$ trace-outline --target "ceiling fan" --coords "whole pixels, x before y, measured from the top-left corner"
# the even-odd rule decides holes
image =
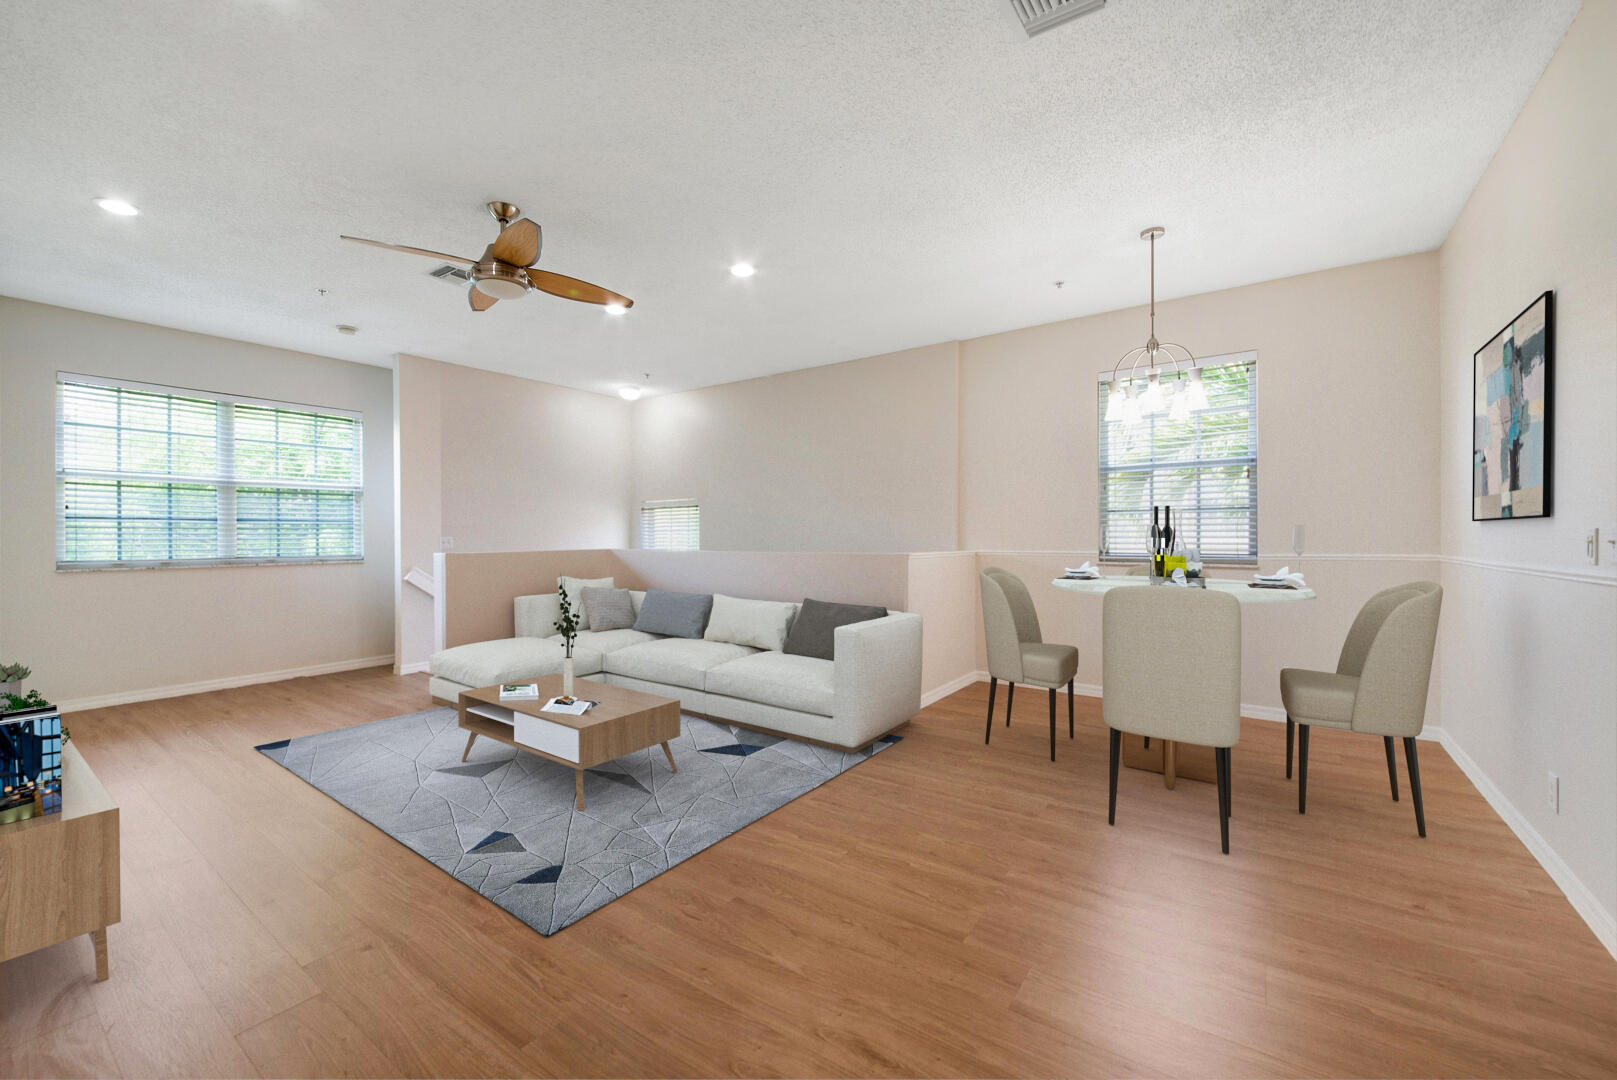
[[[500,223],[500,234],[478,260],[420,248],[343,235],[342,239],[391,250],[420,255],[467,267],[470,278],[468,297],[473,312],[485,311],[501,299],[515,299],[533,289],[571,300],[626,309],[634,305],[631,299],[591,283],[536,268],[541,246],[541,226],[526,218],[520,218],[520,208],[510,203],[494,201],[487,204],[488,212]]]

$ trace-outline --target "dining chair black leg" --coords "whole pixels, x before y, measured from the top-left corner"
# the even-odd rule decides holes
[[[1412,737],[1404,737],[1404,744],[1411,792],[1414,804],[1419,837],[1426,837],[1422,796],[1419,776],[1416,740]]]
[[[1014,696],[1014,689],[1016,684],[1013,682],[1008,682],[1008,687],[1005,718],[1005,724],[1008,728],[1010,722]]]
[[[1230,780],[1230,767],[1229,748],[1215,748],[1215,757],[1218,788],[1220,819],[1221,847],[1223,855],[1229,853]]]
[[[1298,748],[1299,814],[1304,814],[1306,810],[1306,793],[1309,735],[1310,726],[1306,724],[1298,724]]]
[[[1117,729],[1111,729],[1109,733],[1110,740],[1109,757],[1109,798],[1108,825],[1114,825],[1117,794],[1117,785],[1119,770],[1121,742],[1122,732]]]
[[[1053,763],[1056,758],[1055,752],[1056,744],[1056,723],[1057,691],[1054,687],[1048,690],[1049,700],[1050,742],[1050,757]]]
[[[1288,714],[1286,718],[1286,778],[1291,780],[1293,773],[1293,759],[1295,724]]]
[[[1075,680],[1069,680],[1068,689],[1069,737],[1070,739],[1075,737],[1074,701],[1074,688]]]
[[[992,720],[994,709],[995,698],[997,687],[997,679],[991,676],[990,683],[990,691],[988,699],[987,722],[987,727],[985,733],[985,745],[989,744],[992,728]]]
[[[1392,797],[1393,801],[1399,801],[1399,790],[1396,769],[1393,737],[1384,735],[1384,745]]]

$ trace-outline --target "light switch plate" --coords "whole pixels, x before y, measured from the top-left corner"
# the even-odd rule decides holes
[[[1559,815],[1560,807],[1559,776],[1551,771],[1548,775],[1548,800],[1551,811]]]

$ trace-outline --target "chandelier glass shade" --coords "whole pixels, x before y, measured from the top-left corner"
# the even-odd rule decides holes
[[[1158,226],[1144,229],[1139,235],[1150,242],[1150,334],[1146,343],[1124,354],[1112,369],[1105,420],[1109,423],[1135,424],[1145,418],[1166,413],[1172,420],[1188,419],[1192,412],[1209,407],[1199,362],[1188,349],[1176,343],[1158,341],[1155,332],[1154,244],[1166,230]]]

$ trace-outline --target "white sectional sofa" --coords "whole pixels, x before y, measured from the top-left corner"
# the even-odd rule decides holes
[[[662,636],[629,629],[578,632],[574,645],[574,671],[579,676],[677,699],[685,711],[756,729],[852,750],[862,747],[909,720],[920,708],[922,620],[916,613],[891,612],[887,616],[836,627],[833,661],[725,641]],[[555,593],[515,598],[515,637],[461,645],[436,653],[429,662],[431,696],[453,706],[462,690],[504,682],[526,681],[561,671],[565,646],[552,627],[560,611]],[[645,593],[631,591],[632,606],[638,615]]]

